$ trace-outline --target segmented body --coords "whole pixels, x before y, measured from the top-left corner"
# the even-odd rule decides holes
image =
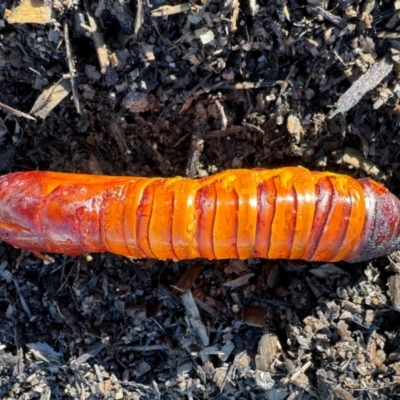
[[[0,178],[0,238],[16,247],[39,252],[62,253],[76,255],[86,252],[110,252],[131,257],[181,260],[201,257],[211,259],[239,258],[243,259],[255,257],[354,262],[374,258],[394,251],[400,247],[400,201],[381,185],[369,179],[356,180],[348,176],[325,172],[310,172],[306,168],[290,168],[271,170],[229,170],[203,179],[118,177],[42,172],[25,172],[9,174]]]

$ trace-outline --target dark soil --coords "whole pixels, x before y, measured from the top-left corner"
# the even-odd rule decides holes
[[[400,118],[400,2],[391,0],[304,0],[194,1],[189,10],[166,16],[157,16],[156,8],[180,4],[129,0],[77,1],[53,1],[55,21],[45,24],[10,24],[5,16],[18,2],[0,1],[0,102],[14,110],[0,109],[0,172],[39,170],[117,175],[164,176],[202,176],[231,168],[277,167],[299,165],[312,169],[345,173],[357,178],[369,176],[384,184],[400,197]],[[55,255],[51,264],[3,243],[0,247],[0,398],[9,399],[364,399],[394,399],[400,397],[400,318],[388,292],[388,281],[399,269],[396,255],[354,265],[339,262],[335,265],[262,259],[188,262],[135,261],[109,254],[74,257]],[[39,96],[66,75],[68,86],[71,60],[75,62],[74,89],[52,110],[33,121],[17,113],[36,114],[31,110]],[[90,27],[89,10],[112,60],[102,73],[93,36],[81,23]],[[367,82],[361,95],[349,92],[351,100],[332,118],[328,118],[341,96],[363,75]],[[390,73],[367,74],[382,59]],[[66,39],[73,53],[67,60]],[[391,286],[392,296],[396,296],[396,285]]]

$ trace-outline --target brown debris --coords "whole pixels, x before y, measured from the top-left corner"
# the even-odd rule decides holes
[[[266,321],[265,321],[268,311],[266,308],[254,306],[248,306],[244,308],[243,313],[243,322],[248,325],[259,327],[263,327],[262,328],[266,327]]]
[[[381,170],[372,162],[368,159],[363,156],[360,152],[354,149],[350,148],[346,148],[342,151],[336,152],[335,156],[338,163],[344,163],[349,165],[357,169],[361,169],[371,176],[375,178],[381,179],[385,179],[385,176]]]
[[[149,102],[146,94],[145,93],[137,92],[129,92],[125,97],[123,100],[123,106],[131,112],[134,113],[146,112],[149,106]]]
[[[174,286],[171,292],[175,295],[186,291],[192,288],[193,283],[197,279],[199,275],[202,270],[203,266],[199,264],[195,264],[197,265],[192,265],[187,269]]]

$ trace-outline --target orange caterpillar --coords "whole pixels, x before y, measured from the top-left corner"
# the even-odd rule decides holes
[[[356,180],[348,176],[325,172],[310,172],[306,168],[290,168],[271,170],[229,170],[203,179],[118,177],[46,172],[19,172],[0,177],[0,238],[13,246],[37,252],[63,253],[73,255],[89,252],[109,252],[130,257],[182,260],[200,257],[214,259],[263,257],[270,258],[357,262],[388,254],[400,247],[400,201],[384,187],[369,179]]]

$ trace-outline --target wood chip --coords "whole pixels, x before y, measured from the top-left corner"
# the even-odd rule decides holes
[[[207,330],[201,319],[201,318],[196,302],[190,290],[181,297],[186,310],[187,316],[187,322],[189,326],[193,329],[197,337],[200,339],[204,346],[209,346],[209,338]]]
[[[13,280],[15,287],[17,293],[19,297],[21,305],[30,320],[32,318],[32,314],[23,294],[18,283],[17,279],[14,278]]]
[[[168,5],[162,6],[152,11],[151,14],[154,17],[162,17],[176,14],[188,11],[190,10],[190,3],[183,3],[183,4],[172,6]]]
[[[281,348],[278,337],[274,334],[269,333],[263,335],[260,340],[258,346],[258,353],[255,358],[256,365],[256,369],[262,371],[267,371],[271,369],[272,365],[281,352]]]
[[[46,24],[54,21],[53,14],[52,6],[52,2],[49,2],[41,0],[22,0],[21,4],[12,10],[5,9],[4,16],[8,23],[13,24]]]
[[[192,265],[187,269],[174,286],[171,292],[175,295],[186,291],[190,289],[202,270],[203,266],[200,264],[195,264],[197,265]]]
[[[224,364],[223,366],[215,369],[215,373],[213,377],[213,381],[216,383],[219,388],[220,392],[222,392],[227,381],[227,376],[228,372],[229,364]]]
[[[202,44],[207,44],[211,43],[214,39],[214,34],[212,30],[208,28],[204,27],[205,28],[201,28],[194,31],[195,37],[201,40]]]
[[[355,397],[354,397],[346,390],[340,387],[338,387],[333,390],[333,392],[334,400],[355,400]]]
[[[337,163],[345,163],[350,165],[357,169],[361,169],[370,175],[376,178],[381,179],[385,179],[384,173],[370,160],[364,157],[362,153],[357,150],[350,148],[346,148],[342,151],[336,152],[334,153]]]
[[[256,385],[263,390],[268,391],[273,388],[275,384],[274,380],[269,372],[262,371],[260,370],[256,370],[254,378]],[[270,396],[267,397],[270,398]]]
[[[317,268],[310,270],[309,272],[319,278],[324,279],[337,275],[346,275],[347,273],[342,269],[331,263],[327,263],[322,265]]]
[[[295,138],[297,144],[298,143],[299,143],[303,133],[303,129],[301,123],[299,119],[296,115],[292,114],[291,113],[288,117],[287,122],[287,129],[291,136]]]
[[[46,361],[44,362],[60,361],[62,356],[62,354],[57,352],[50,346],[46,343],[42,343],[39,342],[35,343],[29,343],[26,345],[31,351],[37,360]]]
[[[253,306],[248,306],[244,308],[243,313],[243,322],[248,325],[265,328],[266,327],[266,323],[267,309],[263,307]]]
[[[254,277],[254,275],[253,273],[249,273],[247,274],[242,276],[236,279],[230,281],[223,284],[223,286],[227,287],[236,288],[241,287],[247,284],[252,277]]]
[[[400,311],[400,275],[394,275],[390,277],[389,278],[388,284],[389,288],[389,292],[394,308],[398,311]]]

